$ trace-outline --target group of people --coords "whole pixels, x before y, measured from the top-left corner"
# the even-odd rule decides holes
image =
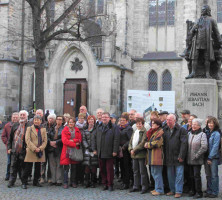
[[[201,168],[204,164],[207,182],[207,189],[204,196],[210,198],[216,198],[219,193],[219,185],[218,166],[220,163],[221,134],[218,121],[215,117],[211,116],[207,117],[205,128],[202,130],[202,120],[198,119],[196,115],[190,114],[190,110],[184,110],[181,114],[183,120],[180,125],[177,121],[177,115],[163,111],[159,113],[156,111],[151,112],[149,122],[145,122],[143,117],[134,110],[122,113],[118,120],[115,114],[111,115],[100,108],[96,110],[96,116],[88,114],[86,106],[81,106],[79,115],[75,118],[66,113],[63,115],[48,114],[46,122],[42,110],[37,110],[35,115],[32,119],[28,120],[28,113],[24,110],[12,114],[11,121],[5,125],[2,134],[2,141],[6,145],[8,162],[6,176],[5,180],[9,180],[8,185],[9,188],[13,187],[18,174],[21,180],[23,189],[27,189],[28,182],[34,173],[33,182],[33,186],[41,187],[48,177],[48,185],[63,186],[64,190],[70,186],[75,188],[82,184],[86,188],[91,187],[95,188],[97,183],[102,182],[103,186],[103,190],[113,191],[114,179],[115,174],[121,184],[120,190],[130,189],[129,192],[140,192],[142,194],[149,192],[154,196],[158,196],[164,194],[178,198],[185,192],[195,199],[203,197],[201,178]],[[80,156],[82,151],[82,159],[78,160]]]

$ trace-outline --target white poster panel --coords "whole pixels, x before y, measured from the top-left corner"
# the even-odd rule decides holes
[[[152,111],[156,111],[160,112],[163,111],[167,111],[170,113],[174,113],[175,111],[175,91],[155,91],[135,90],[128,90],[127,95],[127,112],[128,112],[132,109],[134,109],[139,113],[143,114],[146,119],[148,119],[150,114]]]

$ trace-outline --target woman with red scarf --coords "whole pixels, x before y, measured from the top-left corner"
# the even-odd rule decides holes
[[[157,119],[153,119],[152,122],[152,127],[147,133],[147,141],[149,141],[145,143],[144,147],[148,149],[147,154],[147,164],[151,166],[151,173],[154,179],[155,183],[155,190],[151,191],[152,195],[157,196],[164,194],[164,190],[162,173],[163,165],[163,139],[162,134],[163,136],[162,124],[161,120]]]
[[[131,126],[129,124],[129,117],[128,113],[124,112],[121,116],[120,119],[120,123],[119,127],[120,133],[120,151],[122,154],[121,158],[120,159],[120,164],[121,172],[123,175],[123,184],[121,188],[122,190],[130,188],[129,187],[130,181],[130,177],[134,176],[133,175],[132,170],[132,162],[130,154],[128,150],[128,148],[129,142],[132,136],[133,130]]]
[[[68,121],[68,126],[65,127],[62,132],[62,138],[63,146],[60,161],[60,165],[64,165],[64,189],[67,189],[68,187],[68,179],[69,165],[71,165],[71,172],[70,181],[73,188],[75,188],[77,187],[76,176],[77,171],[76,170],[76,164],[80,163],[79,162],[71,160],[69,157],[69,153],[72,148],[76,148],[79,149],[82,141],[82,138],[80,130],[76,127],[75,126],[75,122],[76,122],[75,118],[71,117],[70,117]]]

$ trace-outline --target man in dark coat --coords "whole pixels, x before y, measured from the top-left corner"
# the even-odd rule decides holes
[[[25,168],[25,164],[24,161],[26,153],[25,133],[28,126],[27,120],[28,118],[28,112],[24,110],[23,110],[19,112],[19,123],[15,123],[12,127],[10,134],[10,137],[8,143],[8,153],[11,154],[11,160],[10,177],[8,187],[10,188],[15,185],[14,184],[16,180],[17,176],[17,174],[20,170],[21,174],[22,188],[26,189],[25,185],[27,184],[25,179],[23,177],[23,172]]]
[[[210,62],[214,61],[215,59],[214,51],[213,46],[213,42],[214,42],[221,44],[221,39],[218,27],[216,22],[211,16],[211,9],[208,5],[204,5],[202,8],[201,12],[201,16],[198,21],[193,27],[191,30],[191,32],[193,36],[190,58],[192,61],[192,73],[187,77],[185,78],[191,78],[195,77],[196,73],[196,69],[198,64],[198,60],[200,57],[204,59],[204,63],[206,75],[206,78],[211,78],[210,73]],[[212,38],[214,38],[214,41],[213,40]]]
[[[109,190],[109,191],[113,191],[113,187],[114,171],[113,167],[114,159],[117,155],[119,147],[119,143],[120,137],[119,130],[117,126],[111,123],[110,119],[110,115],[107,111],[102,114],[102,124],[101,124],[96,128],[96,132],[93,143],[93,150],[95,155],[98,155],[99,160],[99,164],[102,178],[102,182],[104,185],[104,190],[110,189]]]
[[[167,193],[168,196],[173,195],[177,198],[181,197],[183,191],[184,169],[184,161],[186,156],[188,145],[188,137],[185,129],[178,124],[176,122],[176,116],[173,114],[171,114],[167,116],[167,126],[168,126],[164,131],[164,145],[165,161],[167,166],[167,170],[168,180],[171,192]]]

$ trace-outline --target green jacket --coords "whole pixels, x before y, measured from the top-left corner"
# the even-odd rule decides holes
[[[135,155],[131,155],[132,160],[133,159],[137,159],[146,158],[146,148],[145,150],[144,146],[146,139],[147,135],[146,137],[146,130],[144,127],[140,130],[139,135],[139,141],[137,146],[133,149],[132,144],[133,139],[135,131],[133,133],[129,143],[129,146],[128,149],[130,153],[132,149],[135,153]]]

